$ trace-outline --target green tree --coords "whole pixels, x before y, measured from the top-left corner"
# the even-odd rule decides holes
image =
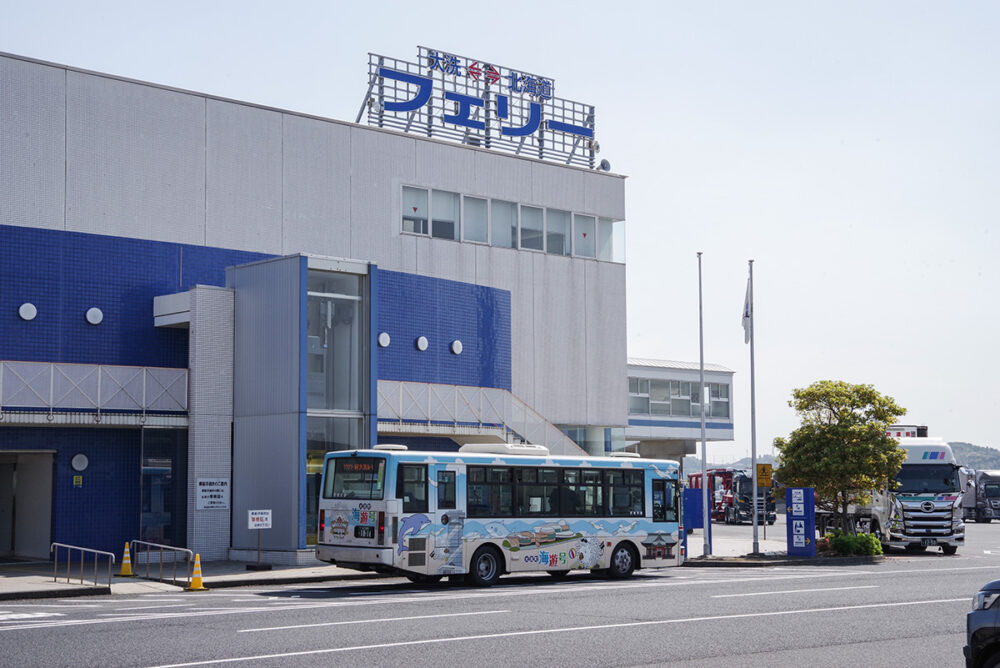
[[[786,487],[815,487],[818,507],[839,513],[842,527],[849,532],[855,529],[849,521],[849,505],[869,503],[872,490],[883,488],[896,476],[906,455],[894,439],[886,435],[887,428],[907,412],[892,399],[878,392],[870,385],[856,385],[840,381],[817,381],[805,389],[794,389],[789,406],[795,409],[802,424],[786,438],[776,438],[773,443],[779,453],[779,468],[776,474]]]

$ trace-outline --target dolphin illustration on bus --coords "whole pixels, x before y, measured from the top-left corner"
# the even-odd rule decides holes
[[[408,516],[400,525],[397,538],[398,548],[397,555],[409,549],[405,543],[405,538],[410,535],[417,535],[423,528],[431,523],[427,516],[422,514]]]

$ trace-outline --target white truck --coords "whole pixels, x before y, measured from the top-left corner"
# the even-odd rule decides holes
[[[962,499],[965,488],[959,478],[959,466],[950,445],[940,438],[927,437],[927,427],[893,426],[887,433],[899,440],[899,445],[908,454],[897,475],[895,489],[873,491],[870,504],[851,508],[851,519],[860,530],[867,530],[878,537],[884,548],[894,546],[911,551],[922,551],[930,547],[939,547],[944,554],[954,554],[960,545],[964,545],[965,525],[963,518]],[[826,518],[816,517],[823,532],[824,519],[836,521],[835,516]]]
[[[995,518],[1000,520],[1000,470],[977,470],[975,474],[975,505],[974,518],[977,523],[989,523]]]

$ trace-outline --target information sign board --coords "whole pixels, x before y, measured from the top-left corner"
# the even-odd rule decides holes
[[[772,465],[764,463],[757,463],[757,483],[758,487],[772,487]]]
[[[265,529],[271,529],[272,513],[271,509],[266,509],[262,510],[248,510],[248,529],[252,530]]]
[[[815,530],[815,496],[813,488],[786,488],[787,552],[789,556],[801,556],[816,557]]]
[[[196,510],[215,509],[229,509],[230,505],[230,496],[229,492],[230,478],[198,478],[197,483]]]

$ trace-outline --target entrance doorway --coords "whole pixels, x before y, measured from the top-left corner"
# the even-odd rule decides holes
[[[53,465],[54,460],[53,453],[6,453],[0,453],[0,557],[24,557],[48,559],[51,540]]]

